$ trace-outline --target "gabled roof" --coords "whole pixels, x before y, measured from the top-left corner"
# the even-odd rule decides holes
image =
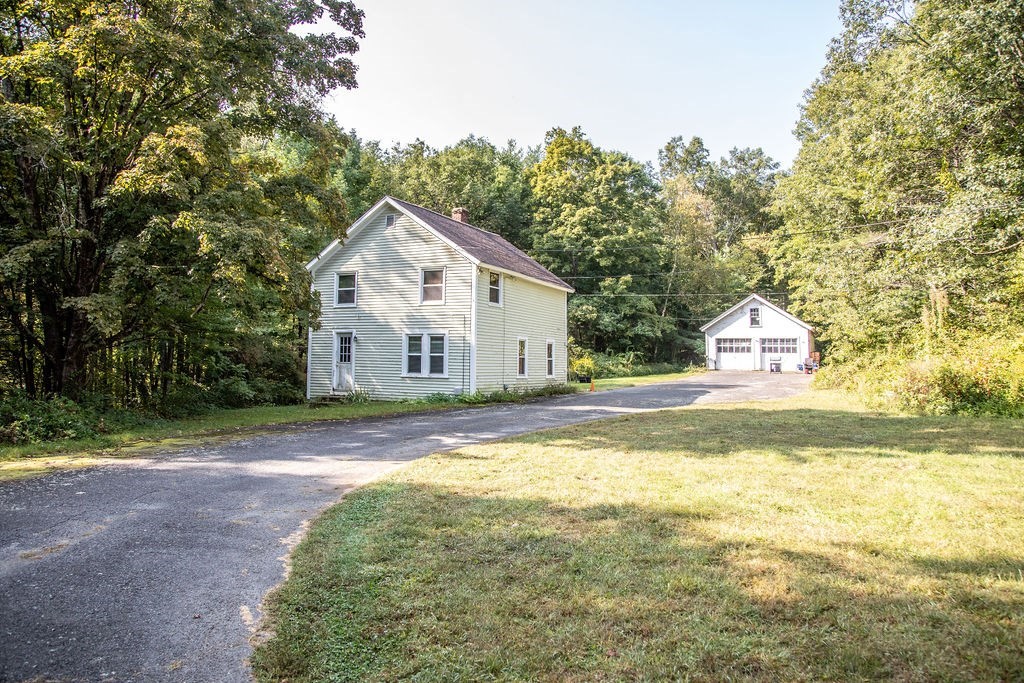
[[[809,330],[813,331],[812,326],[797,318],[783,309],[760,296],[756,294],[751,294],[700,328],[701,331],[706,331],[750,302],[755,300],[762,305],[771,309],[797,324]]]
[[[499,235],[453,219],[420,206],[391,197],[386,196],[360,217],[349,230],[349,237],[362,228],[385,202],[405,214],[422,227],[449,245],[475,265],[482,265],[513,274],[517,274],[541,284],[572,292],[573,288],[509,242]],[[340,240],[336,240],[308,264],[306,268],[312,272],[342,244]]]

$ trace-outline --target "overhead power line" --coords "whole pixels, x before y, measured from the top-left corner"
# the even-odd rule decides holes
[[[925,216],[911,217],[866,223],[850,224],[838,226],[784,232],[768,230],[765,226],[758,226],[763,231],[738,237],[733,241],[742,241],[762,239],[768,237],[785,239],[796,236],[820,234],[832,234],[838,232],[899,225],[909,223],[920,219]],[[966,207],[955,209],[938,210],[932,215],[926,217],[933,219],[951,216],[974,215],[983,211],[1024,206],[1024,198],[988,204],[983,206]],[[578,253],[594,251],[594,247],[581,247],[530,249],[530,253]],[[641,246],[623,246],[601,247],[602,252],[654,250],[663,245],[645,245]],[[937,241],[958,241],[955,237]]]
[[[617,298],[640,297],[677,297],[681,298],[696,297],[740,297],[746,294],[740,292],[718,293],[709,293],[705,292],[697,293],[631,293],[609,293],[575,294],[570,295],[579,298]],[[765,296],[775,296],[786,295],[789,293],[783,292],[765,292]]]

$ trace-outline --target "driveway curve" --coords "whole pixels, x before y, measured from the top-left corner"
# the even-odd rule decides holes
[[[430,453],[543,429],[630,413],[703,403],[757,400],[800,394],[808,385],[805,376],[723,372],[705,374],[675,382],[553,398],[535,402],[372,419],[302,425],[219,444],[166,452],[95,468],[62,472],[0,486],[0,681],[249,681],[247,661],[263,595],[283,579],[285,558],[310,519],[349,490]]]

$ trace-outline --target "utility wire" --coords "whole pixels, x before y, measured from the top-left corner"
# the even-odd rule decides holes
[[[917,216],[890,220],[787,232],[778,232],[770,230],[763,226],[758,227],[764,231],[737,237],[734,241],[741,241],[761,239],[767,237],[784,239],[795,236],[817,234],[829,234],[841,231],[849,231],[877,227],[898,225],[908,223],[924,217]],[[947,210],[937,209],[933,215],[927,217],[932,219],[950,216],[973,215],[981,211],[1024,206],[1024,199],[1019,199],[977,207],[971,209]],[[580,253],[584,251],[593,251],[593,248],[545,248],[543,249],[530,249],[530,253]],[[642,246],[602,247],[601,252],[635,251],[640,250],[652,250],[664,245],[646,245]],[[946,238],[950,241],[956,241],[956,238]]]

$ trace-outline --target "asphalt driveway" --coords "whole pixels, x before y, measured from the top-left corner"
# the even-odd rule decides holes
[[[246,662],[263,595],[283,579],[286,556],[310,519],[349,490],[429,453],[538,430],[628,413],[701,403],[722,403],[794,395],[806,389],[805,376],[721,372],[702,375],[672,383],[560,397],[536,402],[375,419],[304,425],[221,444],[168,452],[89,469],[63,472],[0,486],[0,681],[247,681],[250,677]]]

